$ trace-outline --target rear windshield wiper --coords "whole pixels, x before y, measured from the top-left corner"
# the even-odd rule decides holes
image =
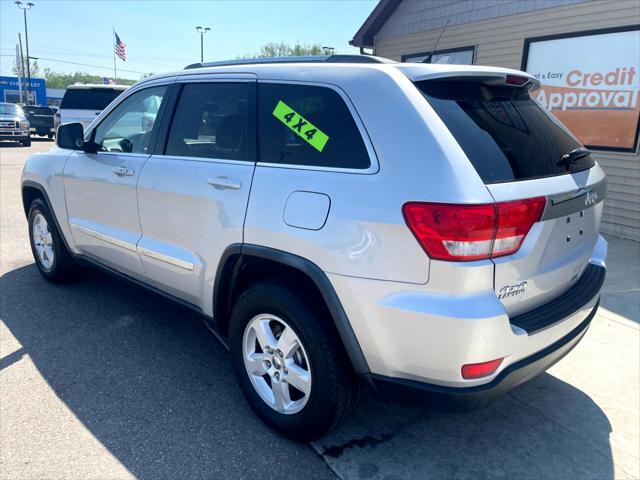
[[[572,165],[576,163],[579,160],[591,154],[591,152],[585,148],[581,147],[577,148],[562,156],[560,161],[556,162],[558,166],[564,166],[568,169]]]

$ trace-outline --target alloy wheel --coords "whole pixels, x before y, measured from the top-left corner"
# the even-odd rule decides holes
[[[54,260],[54,253],[52,237],[46,218],[39,212],[34,215],[32,230],[33,240],[38,259],[43,269],[48,271],[52,268]]]
[[[254,388],[264,402],[279,413],[288,414],[295,414],[304,408],[310,396],[312,379],[309,360],[304,348],[297,334],[285,321],[275,315],[261,314],[252,318],[245,328],[242,347],[245,368]]]

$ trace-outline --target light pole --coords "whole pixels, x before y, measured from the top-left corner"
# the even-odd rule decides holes
[[[29,105],[30,93],[30,79],[31,81],[30,72],[30,63],[29,48],[28,37],[27,20],[27,16],[26,12],[31,9],[35,5],[29,1],[24,7],[21,1],[18,0],[14,2],[23,12],[24,17],[25,37],[27,57],[27,71],[26,100],[26,105]]]
[[[200,43],[201,63],[204,63],[203,52],[203,42],[204,34],[211,30],[212,29],[208,27],[196,26],[196,30],[200,35],[201,42]]]

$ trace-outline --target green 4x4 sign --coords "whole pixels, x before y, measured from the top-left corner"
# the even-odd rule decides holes
[[[304,140],[321,153],[330,137],[282,101],[278,102],[272,114]]]

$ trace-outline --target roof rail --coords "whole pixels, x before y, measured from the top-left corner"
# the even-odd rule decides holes
[[[385,58],[368,55],[335,54],[337,55],[297,56],[258,58],[244,59],[212,62],[196,63],[186,66],[185,70],[198,68],[235,65],[269,64],[276,63],[397,63]]]

